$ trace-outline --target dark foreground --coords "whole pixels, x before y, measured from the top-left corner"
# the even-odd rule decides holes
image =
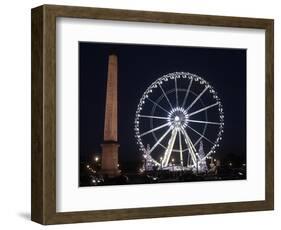
[[[133,172],[121,173],[119,177],[110,178],[105,175],[102,175],[98,173],[92,173],[86,174],[81,178],[80,182],[80,186],[84,187],[87,186],[95,186],[118,185],[143,184],[161,183],[184,182],[214,181],[229,180],[241,180],[246,179],[246,168],[231,168],[233,169],[225,168],[227,169],[221,168],[216,174],[196,173],[189,171],[174,171],[158,170],[139,173],[140,172]]]

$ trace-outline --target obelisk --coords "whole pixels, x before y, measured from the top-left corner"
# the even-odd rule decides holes
[[[118,78],[117,72],[118,68],[117,67],[118,63],[117,56],[113,54],[109,55],[108,66],[107,82],[106,95],[105,112],[104,131],[104,143],[100,146],[102,146],[102,161],[101,170],[102,174],[112,177],[118,176],[120,174],[120,170],[118,168],[118,150],[119,146],[118,141],[118,131],[117,133],[118,126],[118,122],[117,118],[118,114],[117,99],[117,76]]]

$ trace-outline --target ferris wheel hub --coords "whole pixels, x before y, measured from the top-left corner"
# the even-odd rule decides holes
[[[168,115],[168,119],[170,126],[181,129],[182,128],[186,128],[188,123],[188,115],[185,109],[181,107],[176,107],[171,110]]]

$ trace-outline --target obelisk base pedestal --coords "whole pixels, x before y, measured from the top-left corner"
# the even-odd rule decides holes
[[[118,168],[118,152],[119,144],[114,142],[112,143],[105,143],[101,145],[102,147],[102,157],[101,174],[105,175],[109,177],[115,177],[119,176],[121,171]]]

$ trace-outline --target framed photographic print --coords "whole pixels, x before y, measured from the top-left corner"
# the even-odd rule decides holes
[[[265,210],[272,210],[274,206],[274,153],[273,42],[273,19],[264,19],[136,11],[65,6],[43,5],[32,10],[32,220],[44,224],[52,224],[175,216]]]

